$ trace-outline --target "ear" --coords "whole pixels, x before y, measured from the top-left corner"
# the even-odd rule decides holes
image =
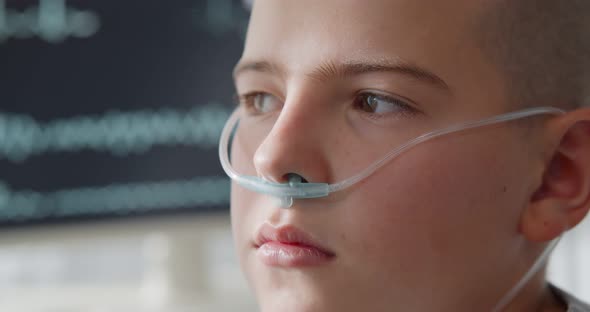
[[[544,173],[538,187],[532,196],[520,220],[520,230],[530,241],[543,242],[552,240],[582,221],[590,209],[590,108],[570,112],[553,120],[549,123],[545,133],[548,140],[543,148],[547,156],[545,162]]]

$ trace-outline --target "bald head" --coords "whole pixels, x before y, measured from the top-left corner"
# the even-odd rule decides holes
[[[507,85],[511,96],[516,105],[527,106],[538,106],[542,105],[555,106],[571,109],[590,104],[590,0],[569,0],[565,1],[545,0],[501,0],[489,2],[488,7],[478,21],[477,34],[481,41],[484,53],[507,75]]]

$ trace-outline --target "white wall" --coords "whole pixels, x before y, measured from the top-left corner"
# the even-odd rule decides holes
[[[567,233],[561,240],[551,258],[549,263],[548,274],[550,280],[560,287],[574,294],[585,301],[590,303],[590,215],[583,222]]]
[[[213,216],[201,215],[120,221],[113,223],[93,223],[8,230],[0,231],[0,311],[36,312],[55,311],[120,312],[146,311],[150,312],[237,311],[257,311],[256,306],[248,291],[234,255],[228,217],[223,215]]]

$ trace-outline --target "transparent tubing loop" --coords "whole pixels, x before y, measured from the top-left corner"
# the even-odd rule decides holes
[[[326,197],[331,193],[343,190],[365,179],[393,158],[418,144],[449,134],[532,116],[544,114],[552,114],[556,115],[566,113],[562,109],[551,107],[536,107],[499,115],[476,121],[461,123],[421,135],[395,148],[382,158],[368,166],[366,169],[351,177],[333,184],[323,183],[303,183],[299,180],[293,179],[286,183],[275,183],[256,176],[239,175],[230,165],[228,147],[230,139],[239,122],[239,108],[234,111],[225,125],[220,139],[219,150],[220,161],[224,170],[229,177],[243,187],[258,193],[274,196],[282,200],[282,206],[287,208],[291,206],[294,199]]]

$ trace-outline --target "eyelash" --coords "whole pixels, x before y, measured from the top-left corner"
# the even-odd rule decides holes
[[[254,91],[249,93],[243,94],[238,94],[234,95],[234,102],[238,105],[251,105],[251,100],[256,96],[265,94],[269,94],[270,93],[259,91]]]
[[[393,104],[397,106],[400,110],[400,112],[392,113],[387,113],[383,114],[367,112],[362,111],[360,107],[356,107],[367,117],[373,120],[377,120],[391,118],[410,117],[415,115],[420,112],[411,105],[395,97],[385,95],[381,93],[369,91],[365,91],[357,94],[354,100],[353,105],[357,106],[359,98],[363,101],[365,101],[367,97],[371,96],[385,101]]]
[[[273,96],[273,95],[267,92],[258,91],[255,91],[244,94],[236,94],[234,97],[235,104],[240,106],[244,106],[248,112],[249,112],[253,115],[260,115],[263,113],[256,112],[254,107],[253,100],[254,100],[256,96],[263,95],[267,94]]]
[[[410,117],[419,113],[419,111],[411,105],[397,98],[376,92],[369,91],[365,91],[356,94],[352,104],[360,113],[373,120],[378,120],[388,118]],[[368,96],[372,96],[390,103],[392,103],[399,107],[401,111],[399,113],[381,114],[362,111],[358,104],[359,99],[366,100]],[[233,97],[237,105],[244,105],[249,110],[254,110],[252,100],[257,96],[262,95],[266,95],[274,96],[268,92],[258,91],[254,91],[243,94],[237,94]],[[387,116],[392,115],[394,116]]]

